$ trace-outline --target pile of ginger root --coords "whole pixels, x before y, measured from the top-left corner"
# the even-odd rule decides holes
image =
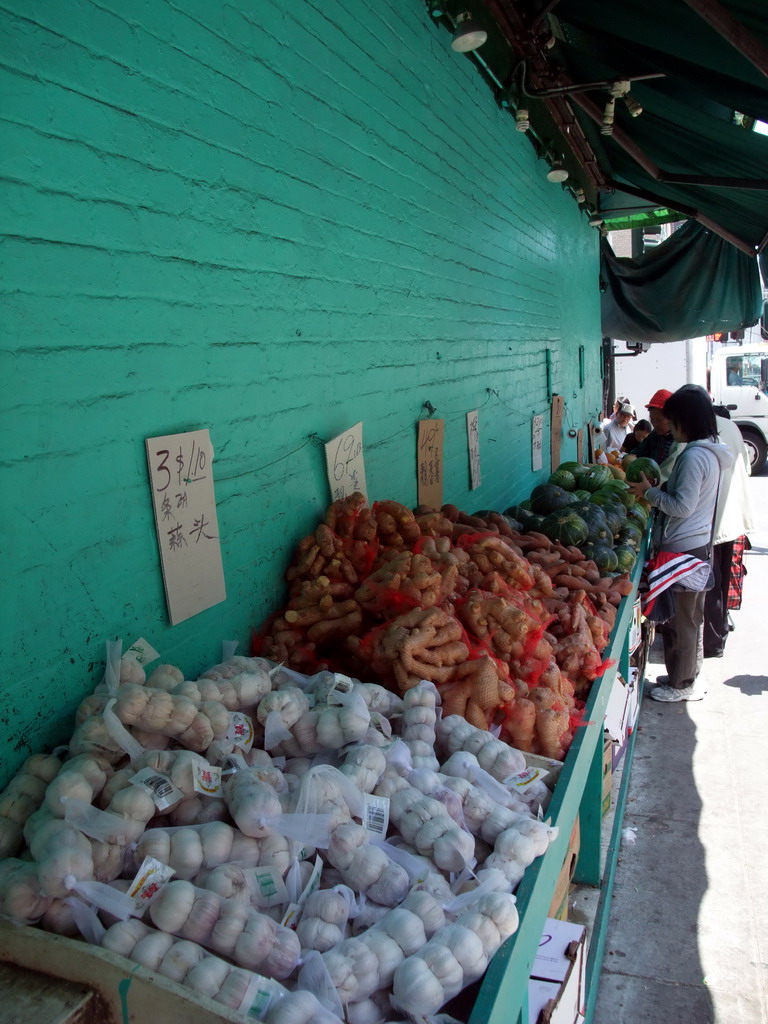
[[[445,715],[460,714],[478,728],[500,727],[500,735],[518,748],[561,760],[569,746],[591,683],[604,671],[603,657],[621,600],[634,589],[626,577],[601,577],[595,565],[575,547],[567,547],[537,533],[517,534],[502,515],[494,512],[469,515],[448,504],[439,509],[420,506],[414,511],[390,499],[369,505],[358,492],[330,505],[321,524],[298,544],[285,575],[289,588],[286,603],[254,637],[254,652],[296,670],[311,673],[326,668],[382,684],[402,694],[426,678],[440,689]]]

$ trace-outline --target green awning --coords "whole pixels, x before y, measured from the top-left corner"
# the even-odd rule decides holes
[[[768,0],[477,0],[473,9],[489,38],[476,55],[470,55],[504,107],[528,109],[532,128],[529,136],[545,159],[562,159],[571,175],[568,183],[583,187],[591,209],[611,220],[616,207],[637,226],[636,213],[646,213],[648,223],[659,222],[658,209],[697,220],[750,255],[768,244],[768,137],[751,130],[756,120],[768,123]],[[664,76],[632,81],[630,99],[643,106],[636,118],[622,99],[616,99],[613,133],[602,134],[601,123],[612,83],[642,76]],[[460,12],[467,9],[463,0],[428,7],[450,30]]]
[[[633,342],[659,343],[705,336],[717,332],[743,329],[756,323],[762,312],[762,293],[757,261],[693,221],[688,221],[663,242],[638,258],[623,258],[616,256],[604,238],[601,253],[601,284],[602,332],[606,336]]]

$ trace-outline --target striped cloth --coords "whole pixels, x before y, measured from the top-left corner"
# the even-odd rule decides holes
[[[711,576],[710,562],[703,561],[690,554],[662,551],[646,562],[639,587],[643,614],[650,616],[659,595],[675,584],[678,588],[693,591],[703,591],[707,589]]]
[[[741,608],[744,577],[748,574],[743,558],[745,551],[751,550],[751,544],[747,536],[741,536],[733,543],[733,552],[727,599],[727,609],[732,610],[737,610]]]

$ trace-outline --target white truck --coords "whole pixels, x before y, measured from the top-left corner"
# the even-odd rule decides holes
[[[723,405],[729,410],[731,418],[738,425],[749,453],[753,473],[762,470],[768,451],[768,341],[753,340],[742,344],[716,344],[702,338],[688,341],[652,345],[640,355],[633,356],[623,342],[615,342],[615,392],[629,398],[641,419],[647,416],[646,403],[658,388],[674,391],[685,383],[695,383],[707,388],[715,405]]]

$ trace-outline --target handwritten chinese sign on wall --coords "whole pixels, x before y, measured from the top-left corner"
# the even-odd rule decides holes
[[[467,421],[467,431],[470,471],[470,489],[473,490],[478,488],[481,484],[480,453],[479,448],[479,431],[478,410],[467,413],[466,417]]]
[[[169,617],[173,626],[226,599],[226,592],[221,555],[212,472],[213,454],[208,429],[147,439],[146,446],[157,535]]]
[[[556,470],[560,463],[560,457],[564,412],[564,400],[562,396],[556,395],[552,397],[551,412],[551,467],[552,471]]]
[[[362,421],[325,444],[327,474],[333,502],[357,492],[362,493],[367,498],[367,492],[363,448],[362,430],[363,426]]]
[[[543,465],[543,415],[533,415],[532,422],[532,471],[535,472],[542,469]]]
[[[444,419],[420,420],[418,428],[417,468],[418,478],[418,503],[439,509],[443,503],[443,463]]]

